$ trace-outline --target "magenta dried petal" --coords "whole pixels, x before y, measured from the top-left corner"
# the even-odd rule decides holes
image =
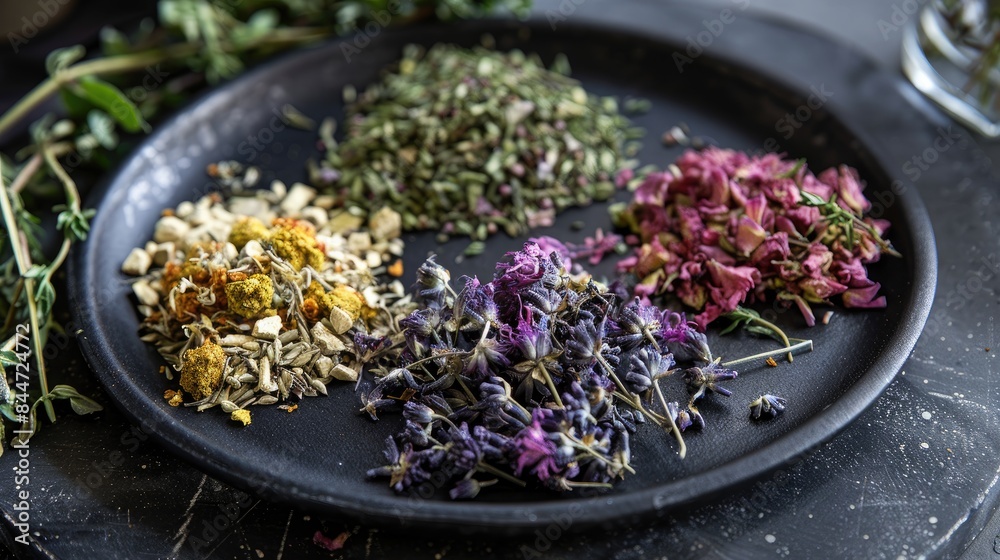
[[[618,171],[615,177],[615,184],[617,188],[624,188],[634,177],[634,171],[631,169],[622,169]]]
[[[713,205],[727,206],[730,200],[729,177],[723,169],[717,167],[707,170],[703,178],[704,182],[705,196],[701,197]]]
[[[746,295],[761,280],[760,273],[756,268],[744,266],[727,266],[714,261],[707,261],[706,267],[711,276],[715,295],[713,299],[723,307],[726,312],[732,311],[737,305],[745,299]]]
[[[659,233],[668,229],[668,218],[665,207],[651,204],[632,205],[630,211],[639,229],[638,233],[643,241],[647,242],[655,238]]]
[[[845,292],[848,288],[844,285],[838,283],[832,279],[827,277],[821,277],[819,278],[807,278],[798,282],[798,285],[806,299],[813,301],[819,301],[826,300],[831,297]]]
[[[572,268],[571,253],[569,248],[562,242],[550,236],[542,236],[540,237],[533,237],[528,241],[535,243],[544,254],[548,255],[554,252],[559,256],[565,269],[568,270]]]
[[[808,249],[808,256],[801,262],[801,269],[804,274],[812,278],[821,278],[829,268],[833,261],[833,254],[826,246],[819,242],[811,243]]]
[[[688,207],[679,207],[677,211],[679,223],[679,231],[683,240],[688,243],[695,245],[700,244],[702,233],[705,227],[700,214],[696,209]]]
[[[801,234],[805,235],[812,229],[816,229],[822,217],[821,213],[817,208],[808,206],[802,206],[786,210],[784,214],[794,225],[797,231]]]
[[[774,229],[778,232],[782,232],[792,236],[798,237],[799,233],[794,223],[790,219],[783,215],[775,216],[775,222]]]
[[[887,303],[885,296],[880,296],[876,297],[881,285],[876,282],[870,286],[861,288],[853,288],[846,291],[842,297],[845,307],[852,308],[885,308]]]
[[[766,227],[765,218],[766,212],[770,211],[768,210],[766,198],[761,193],[747,199],[744,207],[745,215],[758,224],[762,226]]]
[[[762,191],[768,199],[780,204],[783,208],[788,209],[793,208],[801,202],[801,196],[798,188],[793,179],[785,178],[773,178],[762,185]]]
[[[801,296],[795,295],[792,298],[806,321],[807,326],[811,327],[815,326],[815,316],[809,304]]]
[[[867,276],[867,271],[859,258],[852,258],[849,260],[836,260],[831,266],[831,270],[835,275],[840,283],[847,285],[850,288],[864,288],[872,285],[873,283]]]
[[[736,264],[737,260],[723,249],[721,247],[708,245],[703,245],[698,248],[696,258],[706,260],[714,260],[721,264],[730,266]]]
[[[739,219],[736,229],[736,233],[732,241],[739,253],[745,256],[750,254],[767,238],[767,233],[761,225],[746,215],[742,215]]]
[[[845,165],[841,165],[835,170],[827,170],[824,174],[832,172],[826,181],[829,185],[833,179],[838,195],[838,202],[841,206],[854,212],[859,215],[871,208],[871,204],[862,193],[863,187],[856,170]]]
[[[880,236],[884,236],[889,229],[891,224],[889,220],[883,219],[865,218],[865,222],[869,224],[877,231]]]
[[[638,204],[646,204],[658,206],[663,206],[667,199],[668,190],[671,182],[674,178],[670,172],[655,172],[649,174],[637,189],[634,195],[634,202]]]
[[[750,256],[750,263],[763,270],[769,269],[773,266],[771,261],[778,261],[786,259],[790,255],[790,250],[788,242],[788,235],[784,232],[779,232],[768,237]]]

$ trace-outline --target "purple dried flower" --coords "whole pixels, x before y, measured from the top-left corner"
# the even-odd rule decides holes
[[[417,269],[417,282],[414,287],[419,299],[431,307],[442,307],[445,303],[450,281],[450,272],[435,261],[435,256],[431,256]]]
[[[753,419],[770,418],[774,418],[784,411],[788,402],[783,398],[768,394],[764,394],[759,397],[750,404],[750,414]]]
[[[559,265],[557,255],[554,261],[551,255],[542,251],[538,244],[531,242],[526,242],[522,251],[508,252],[505,257],[505,262],[498,263],[496,268],[497,274],[494,283],[507,290],[515,291],[541,281],[548,286],[557,285]]]
[[[465,365],[465,373],[468,375],[474,375],[480,377],[490,374],[490,372],[502,369],[510,365],[510,361],[503,353],[504,349],[501,343],[495,338],[488,338],[479,342],[472,350]]]
[[[395,405],[396,401],[392,399],[383,398],[383,388],[379,385],[374,388],[370,391],[361,391],[360,396],[363,406],[358,413],[366,413],[370,416],[372,420],[378,420],[377,413]]]
[[[391,435],[386,439],[385,455],[388,462],[385,466],[369,470],[366,475],[370,478],[383,477],[390,477],[390,486],[397,492],[403,492],[415,485],[430,480],[433,472],[440,469],[445,457],[445,452],[439,449],[431,448],[416,452],[410,443],[406,443],[400,451]]]
[[[460,480],[454,487],[449,490],[449,496],[454,500],[466,500],[475,498],[479,493],[483,484],[472,478]]]
[[[732,392],[718,385],[719,382],[734,379],[738,375],[736,371],[725,368],[716,361],[702,367],[693,367],[688,369],[683,372],[683,378],[689,389],[693,394],[691,400],[692,403],[705,394],[711,392],[717,393],[724,396],[730,396]]]
[[[661,320],[661,329],[659,333],[660,338],[678,363],[711,363],[712,357],[706,335],[698,330],[696,323],[687,321],[683,313],[679,314],[669,311],[665,311]]]
[[[593,364],[606,346],[603,341],[606,327],[606,320],[597,321],[591,312],[585,310],[580,312],[578,322],[567,330],[565,344],[565,356],[573,364],[586,366]]]
[[[412,400],[405,403],[403,407],[403,417],[407,420],[419,424],[430,424],[434,419],[434,411],[427,405]]]
[[[612,325],[609,329],[608,339],[610,343],[621,346],[624,350],[638,346],[644,339],[655,343],[654,333],[660,331],[660,318],[661,312],[654,307],[642,304],[639,298],[634,298],[631,302],[619,308]]]
[[[532,422],[518,433],[511,441],[511,445],[515,459],[515,475],[520,476],[525,472],[529,472],[535,475],[539,481],[544,483],[551,478],[560,474],[562,470],[556,460],[557,446],[542,427],[542,409],[535,409]]]
[[[494,299],[494,292],[493,283],[483,284],[475,277],[465,277],[465,284],[455,301],[454,310],[456,319],[463,330],[480,329],[484,328],[488,325],[495,325],[499,322],[497,305]]]
[[[364,363],[372,360],[391,343],[388,337],[384,337],[372,336],[358,331],[354,333],[353,338],[355,349],[359,357],[358,360]]]
[[[467,424],[463,422],[459,427],[449,427],[446,433],[447,447],[447,463],[453,468],[452,473],[468,473],[476,469],[482,459],[482,452],[477,441],[472,437]]]
[[[646,347],[640,350],[632,355],[630,359],[630,368],[625,378],[625,384],[628,389],[637,394],[643,394],[651,388],[655,379],[667,375],[674,364],[673,357],[669,354],[664,355],[654,349]]]

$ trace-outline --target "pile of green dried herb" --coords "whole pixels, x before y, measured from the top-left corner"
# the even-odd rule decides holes
[[[446,235],[468,236],[479,242],[500,229],[515,237],[532,227],[551,225],[557,212],[571,207],[609,199],[614,192],[618,173],[633,166],[627,158],[639,147],[632,141],[640,134],[619,111],[616,99],[589,94],[569,75],[568,64],[562,56],[547,70],[539,57],[518,51],[503,53],[480,47],[469,50],[441,43],[427,50],[413,44],[405,48],[403,58],[382,80],[357,95],[349,87],[344,96],[348,102],[345,140],[336,142],[328,126],[322,138],[327,150],[326,160],[313,170],[313,183],[328,186],[347,204],[368,208],[384,204],[402,213],[405,230],[437,229]]]

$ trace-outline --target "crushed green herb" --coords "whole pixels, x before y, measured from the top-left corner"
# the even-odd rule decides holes
[[[402,60],[380,81],[348,101],[344,141],[334,141],[332,122],[321,127],[320,134],[327,151],[325,160],[311,171],[313,184],[324,185],[347,205],[366,209],[383,204],[400,212],[405,230],[439,230],[443,236],[467,236],[478,242],[501,230],[513,236],[524,234],[532,227],[552,225],[556,214],[565,209],[611,198],[620,174],[634,165],[627,157],[639,148],[634,140],[641,135],[619,111],[616,99],[587,93],[578,81],[570,78],[564,56],[549,71],[539,57],[518,51],[503,53],[484,48],[465,49],[441,43],[427,50],[413,44],[405,48]]]

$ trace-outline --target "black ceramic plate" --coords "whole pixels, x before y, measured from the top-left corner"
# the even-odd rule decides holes
[[[113,401],[171,450],[216,476],[269,497],[311,509],[353,515],[368,521],[514,531],[570,520],[578,527],[644,516],[711,495],[787,463],[834,434],[874,400],[895,375],[914,344],[927,315],[935,286],[935,257],[929,220],[912,187],[884,210],[893,225],[890,237],[905,258],[883,261],[870,269],[889,299],[886,311],[838,312],[830,325],[807,329],[796,312],[781,313],[778,320],[793,336],[816,339],[816,350],[778,368],[751,367],[732,383],[733,397],[713,400],[702,408],[711,429],[688,435],[689,456],[680,461],[671,438],[646,425],[633,440],[633,465],[638,472],[604,494],[552,494],[495,487],[472,503],[394,495],[383,481],[365,482],[365,469],[382,464],[382,441],[399,427],[400,419],[389,415],[376,423],[355,414],[359,405],[351,384],[334,385],[328,398],[308,399],[294,414],[259,406],[249,429],[238,428],[220,413],[170,408],[161,396],[168,383],[156,372],[162,361],[136,335],[138,324],[126,278],[118,270],[129,250],[148,239],[161,210],[205,194],[211,187],[203,171],[208,163],[230,158],[253,163],[289,183],[304,178],[304,161],[316,156],[314,134],[283,127],[274,112],[287,102],[314,118],[342,115],[340,92],[345,83],[364,87],[411,42],[430,44],[443,40],[470,46],[490,32],[501,49],[521,48],[551,60],[556,53],[566,53],[576,75],[591,92],[650,99],[653,110],[635,120],[649,131],[640,161],[664,166],[680,153],[659,144],[660,133],[681,121],[717,145],[748,150],[779,147],[818,170],[841,163],[856,166],[868,182],[870,195],[889,193],[891,176],[868,137],[868,116],[853,106],[817,107],[809,88],[762,76],[758,53],[771,52],[767,67],[781,69],[782,57],[794,57],[793,49],[779,49],[742,27],[715,40],[712,50],[678,72],[673,55],[686,49],[687,35],[707,13],[677,6],[663,23],[595,23],[596,18],[576,17],[552,27],[545,17],[526,23],[499,21],[385,31],[348,59],[340,42],[286,56],[206,95],[162,126],[125,163],[104,191],[90,237],[74,261],[71,291],[84,354]],[[429,250],[438,252],[454,273],[489,277],[495,260],[524,241],[500,237],[491,240],[484,256],[453,265],[464,241],[437,248],[430,234],[407,237],[407,281]],[[569,233],[568,223],[585,219],[589,229],[610,226],[604,205],[568,212],[553,229],[537,231],[579,241],[586,232]],[[773,422],[751,423],[746,403],[764,391],[787,397],[789,411]],[[732,359],[770,348],[773,342],[736,335],[714,341],[717,353]],[[786,138],[776,122],[796,118],[793,136]]]

